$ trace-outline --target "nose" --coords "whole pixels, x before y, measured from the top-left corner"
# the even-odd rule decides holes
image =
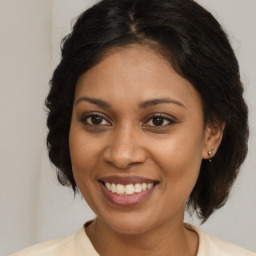
[[[121,129],[112,135],[109,145],[106,148],[104,152],[104,160],[108,162],[121,169],[125,169],[134,164],[140,164],[145,162],[147,158],[147,154],[145,149],[142,144],[142,140],[140,136],[138,131],[136,132],[132,131],[130,128],[126,129]]]

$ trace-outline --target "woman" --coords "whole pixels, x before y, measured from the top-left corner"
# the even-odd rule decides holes
[[[74,235],[30,247],[14,255],[162,255],[256,255],[244,249],[209,236],[191,225],[183,223],[185,209],[196,212],[204,223],[215,210],[224,205],[247,152],[248,127],[247,122],[247,108],[242,95],[243,90],[239,75],[239,68],[236,58],[224,32],[212,15],[192,0],[103,0],[84,12],[77,21],[71,34],[64,39],[62,50],[62,60],[52,76],[51,87],[46,103],[49,113],[47,123],[49,130],[47,141],[50,159],[58,169],[58,178],[61,184],[71,186],[75,192],[79,190],[96,215],[96,219],[88,223]]]

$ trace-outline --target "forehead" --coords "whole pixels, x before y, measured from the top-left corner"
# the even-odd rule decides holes
[[[169,62],[161,55],[148,47],[136,45],[132,45],[124,48],[115,48],[106,53],[101,61],[79,77],[76,88],[75,98],[86,96],[98,98],[115,103],[116,102],[127,102],[136,104],[139,102],[154,98],[164,98],[169,97],[182,102],[189,107],[195,106],[202,108],[200,96],[189,81],[180,76],[173,68]]]

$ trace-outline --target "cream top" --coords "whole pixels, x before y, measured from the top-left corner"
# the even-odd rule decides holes
[[[49,241],[31,246],[13,254],[10,256],[76,256],[99,256],[88,237],[86,234],[84,227],[83,227],[74,234],[63,238]],[[188,224],[184,224],[186,228],[194,231],[198,234],[199,238],[199,247],[198,251],[197,256],[256,256],[256,254],[231,243],[220,240],[212,236],[208,235],[198,228],[192,225]]]

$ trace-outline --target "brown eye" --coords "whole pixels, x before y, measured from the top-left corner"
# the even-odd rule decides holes
[[[146,126],[155,127],[161,127],[170,125],[176,123],[175,121],[168,117],[163,116],[159,114],[154,116],[149,119],[148,120],[145,124]]]
[[[100,125],[103,121],[104,119],[102,117],[98,116],[94,115],[96,116],[91,116],[90,120],[91,118],[91,123],[95,125]]]
[[[99,115],[94,114],[90,114],[90,115],[83,116],[81,120],[81,122],[82,122],[86,125],[104,126],[109,126],[110,124],[105,118]]]
[[[152,120],[153,125],[158,126],[159,126],[163,125],[164,121],[165,121],[163,117],[157,116],[159,117],[153,117]]]

